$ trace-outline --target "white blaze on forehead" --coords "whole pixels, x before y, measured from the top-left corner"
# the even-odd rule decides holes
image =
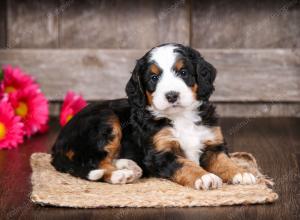
[[[166,71],[167,70],[171,70],[176,60],[176,54],[174,51],[177,47],[173,45],[165,45],[167,46],[163,46],[155,48],[151,51],[150,61],[154,61],[158,64],[160,68]]]

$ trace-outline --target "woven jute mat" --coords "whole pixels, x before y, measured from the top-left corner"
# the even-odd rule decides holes
[[[258,183],[254,185],[230,185],[224,184],[221,189],[204,191],[181,186],[172,182],[167,180],[154,178],[142,179],[132,184],[116,185],[100,182],[92,182],[73,177],[68,174],[57,172],[50,163],[50,155],[45,153],[34,153],[31,157],[31,166],[33,171],[31,179],[32,183],[32,188],[31,199],[35,204],[68,207],[84,208],[109,207],[183,207],[206,206],[214,206],[229,205],[246,204],[269,203],[274,202],[279,196],[269,187],[273,185],[273,182],[260,173],[254,157],[248,153],[238,152],[231,154],[233,160],[253,173],[258,177]]]

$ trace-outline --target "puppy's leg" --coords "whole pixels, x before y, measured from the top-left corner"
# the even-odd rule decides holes
[[[142,174],[142,172],[138,165],[134,167],[122,168],[117,167],[111,160],[107,159],[106,159],[100,162],[100,164],[99,169],[95,169],[90,171],[87,178],[90,180],[95,181],[102,179],[106,182],[113,184],[123,184],[130,183],[140,178]],[[130,160],[127,160],[131,162],[129,163],[135,164],[135,162]]]
[[[225,152],[228,150],[224,145],[224,140],[222,132],[220,127],[211,127],[214,134],[214,138],[206,141],[205,143],[206,147],[206,151],[201,158],[201,163],[207,171],[211,172],[219,176],[226,182],[234,184],[253,184],[257,181],[253,174],[247,172],[232,161]]]
[[[115,159],[118,155],[120,149],[121,137],[122,135],[121,126],[117,117],[112,117],[110,121],[112,128],[112,133],[113,137],[111,141],[103,148],[107,153],[106,158],[100,162],[99,167],[104,170],[103,179],[105,181],[114,184],[123,184],[132,182],[140,178],[142,173],[141,169],[134,161],[125,159]]]
[[[223,152],[225,151],[220,151],[213,149],[208,149],[203,155],[201,161],[201,163],[206,170],[215,174],[221,177],[224,181],[225,182],[235,184],[254,184],[256,183],[256,179],[254,175],[248,172],[242,168],[240,167],[230,159],[228,155]],[[221,147],[220,145],[219,148]]]
[[[154,175],[158,177],[169,179],[181,185],[194,188],[195,189],[204,189],[204,190],[220,188],[222,185],[222,179],[212,173],[210,173],[205,170],[196,163],[181,156],[174,154],[174,152],[159,152],[155,153],[153,152],[146,157],[146,165],[149,171]]]
[[[206,171],[204,169],[194,162],[184,158],[179,158],[178,157],[177,162],[181,167],[175,171],[173,175],[171,176],[171,180],[184,186],[187,186],[192,187],[196,189],[204,189],[204,190],[220,188],[222,186],[222,182],[221,178],[220,178],[214,174]]]
[[[213,189],[221,187],[222,181],[219,177],[214,174],[208,172],[201,167],[196,163],[192,161],[185,158],[184,154],[181,150],[180,145],[172,135],[170,128],[166,128],[161,130],[154,136],[153,140],[154,148],[150,150],[145,158],[145,164],[147,168],[151,174],[156,176],[169,179],[181,185],[191,187],[197,189]]]

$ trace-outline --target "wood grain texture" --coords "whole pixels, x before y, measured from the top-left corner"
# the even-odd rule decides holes
[[[276,103],[269,102],[261,103],[234,102],[236,103],[228,102],[213,102],[217,108],[217,112],[220,117],[251,117],[255,118],[260,117],[296,117],[300,118],[300,102],[294,103],[280,103],[282,102]],[[59,116],[60,111],[61,107],[62,101],[57,102],[50,102],[50,114],[55,117]]]
[[[31,170],[29,164],[30,155],[34,152],[49,152],[58,133],[59,128],[57,120],[51,120],[51,125],[48,133],[40,136],[35,136],[26,142],[16,150],[0,151],[0,219],[6,220],[15,219],[90,219],[185,219],[193,220],[196,219],[208,219],[221,220],[228,219],[232,220],[257,219],[281,219],[298,220],[300,215],[299,185],[300,177],[300,171],[295,158],[299,160],[300,138],[299,134],[300,126],[300,118],[251,119],[249,123],[239,130],[232,134],[227,132],[233,127],[248,119],[246,118],[225,118],[221,120],[221,125],[226,139],[231,151],[244,151],[252,153],[256,158],[259,165],[264,173],[275,179],[275,189],[279,194],[279,199],[275,204],[268,205],[219,207],[185,208],[171,208],[149,209],[124,208],[92,209],[88,210],[80,209],[61,208],[36,206],[31,203],[28,196],[31,190],[30,181]]]
[[[0,22],[0,27],[7,22],[7,27],[0,37],[0,42],[7,38],[9,48],[54,48],[58,47],[67,48],[148,48],[161,43],[168,42],[191,43],[192,47],[209,48],[300,48],[300,27],[298,23],[300,19],[300,2],[296,0],[284,0],[249,1],[245,3],[237,0],[225,1],[208,1],[204,2],[193,0],[171,0],[163,1],[155,0],[151,1],[93,0],[65,0],[39,1],[3,0],[0,5],[7,3],[7,11],[1,6],[0,13],[4,15]]]
[[[6,24],[7,20],[6,13],[6,0],[2,0],[1,2],[0,0],[0,49],[6,47]]]
[[[216,102],[215,104],[217,107],[217,113],[222,117],[255,117],[253,118],[260,117],[300,117],[300,102],[295,103],[273,102],[267,102],[263,103],[257,102],[233,102],[235,103],[229,102]]]
[[[25,72],[29,72],[37,79],[46,95],[51,101],[62,100],[65,93],[69,89],[82,93],[87,100],[111,99],[125,97],[125,86],[135,65],[135,60],[143,55],[147,51],[143,50],[104,50],[106,49],[98,50],[87,49],[75,50],[28,50],[0,50],[0,65],[11,63],[14,66],[20,66]],[[218,70],[218,74],[216,82],[216,91],[212,97],[212,101],[221,102],[300,102],[300,50],[279,49],[259,50],[200,50],[199,50],[208,61],[212,63]]]
[[[236,0],[226,1],[218,1],[212,0],[203,2],[203,1],[192,0],[192,35],[191,46],[201,48],[300,48],[300,28],[299,24],[300,16],[300,2],[296,0],[289,0],[285,1],[281,0],[253,1],[240,1]]]
[[[1,51],[0,60],[0,65],[7,63],[21,67],[25,71],[30,73],[37,79],[46,95],[51,101],[58,100],[62,100],[67,90],[71,89],[77,92],[82,93],[87,100],[94,100],[116,98],[125,96],[125,85],[130,76],[130,72],[134,67],[136,59],[142,55],[142,51],[138,51],[100,50],[10,50],[6,51]]]
[[[61,14],[61,33],[60,37],[61,47],[66,48],[150,48],[160,43],[171,42],[188,43],[189,39],[189,20],[188,11],[184,0],[176,0],[158,1],[160,0],[148,1],[139,0],[135,1],[131,0],[127,1],[117,0],[89,0],[79,1],[74,0],[71,6],[65,12]]]
[[[7,3],[7,34],[8,48],[54,48],[58,46],[58,17],[60,6],[58,0],[48,1],[33,1],[27,0],[23,1],[19,0],[8,0]]]

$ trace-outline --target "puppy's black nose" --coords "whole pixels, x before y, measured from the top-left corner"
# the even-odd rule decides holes
[[[174,91],[171,91],[165,94],[166,98],[167,99],[169,103],[175,103],[177,100],[179,96],[179,93]]]

